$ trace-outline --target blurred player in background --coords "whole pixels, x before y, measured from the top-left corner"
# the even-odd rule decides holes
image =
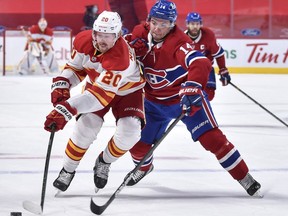
[[[52,45],[53,35],[53,31],[50,27],[49,29],[47,21],[45,18],[41,18],[38,22],[38,24],[30,27],[28,33],[22,28],[23,32],[27,37],[27,42],[25,48],[24,56],[20,62],[17,69],[18,73],[23,74],[21,75],[31,74],[34,70],[33,66],[36,61],[40,67],[41,73],[59,73],[59,68],[53,49]]]
[[[86,29],[92,29],[93,27],[93,25],[98,16],[99,16],[98,11],[98,6],[96,5],[87,5],[86,8],[86,10],[83,17],[83,21],[85,25]]]
[[[141,129],[144,125],[143,88],[145,81],[141,74],[141,69],[135,55],[134,51],[121,36],[122,23],[119,14],[115,12],[103,11],[98,17],[94,23],[93,30],[86,30],[79,33],[76,37],[73,44],[74,46],[71,58],[66,65],[60,76],[53,78],[51,101],[56,108],[47,116],[45,124],[45,129],[51,131],[51,125],[56,124],[56,131],[63,129],[66,124],[74,115],[78,114],[77,120],[72,135],[69,140],[65,151],[63,167],[53,185],[61,191],[67,190],[75,174],[75,171],[81,160],[91,144],[95,141],[104,121],[103,119],[105,115],[111,108],[117,124],[115,133],[108,143],[104,151],[102,151],[96,160],[94,168],[94,182],[97,189],[104,188],[107,182],[110,165],[127,152],[140,139]],[[70,89],[81,83],[85,78],[87,80],[84,93],[70,98]]]
[[[203,26],[202,18],[199,13],[193,12],[187,14],[186,21],[187,30],[184,32],[192,39],[193,48],[201,52],[210,60],[213,65],[215,58],[219,69],[220,80],[223,86],[227,86],[231,80],[228,69],[226,67],[225,58],[225,54],[224,50],[221,46],[217,41],[215,35],[212,30]],[[207,83],[206,90],[208,97],[210,101],[214,98],[216,88],[216,84],[215,73],[213,66],[212,69],[209,75],[209,79]]]
[[[248,167],[233,143],[229,141],[218,126],[205,90],[207,85],[209,74],[212,68],[211,61],[200,52],[194,49],[190,38],[175,24],[177,17],[176,5],[172,2],[163,0],[156,2],[151,9],[148,18],[148,22],[137,26],[133,29],[130,43],[143,65],[146,84],[144,88],[145,94],[145,109],[146,125],[141,134],[141,140],[130,150],[135,166],[139,163],[151,148],[153,144],[162,137],[167,127],[172,120],[185,113],[185,117],[182,120],[194,141],[198,141],[202,145],[204,149],[212,153],[217,159],[222,167],[236,180],[240,183],[249,195],[257,194],[261,186],[250,174]],[[136,184],[144,177],[153,170],[153,154],[143,164],[140,169],[135,172],[126,185],[131,186]],[[174,140],[176,146],[178,141]],[[130,172],[127,176],[131,176]]]
[[[146,21],[147,15],[147,10],[146,1],[140,0],[120,0],[122,1],[116,0],[108,0],[109,5],[112,11],[115,11],[122,15],[123,17],[122,21],[127,29],[128,30],[123,33],[131,32],[135,25],[137,25]]]

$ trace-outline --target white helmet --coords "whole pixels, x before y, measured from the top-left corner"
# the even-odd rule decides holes
[[[45,18],[41,18],[38,22],[38,25],[42,32],[45,30],[48,24]]]
[[[116,38],[117,40],[120,36],[121,35],[122,23],[120,16],[117,12],[105,11],[103,11],[98,17],[95,21],[93,25],[93,31],[105,33],[114,33],[116,34]]]

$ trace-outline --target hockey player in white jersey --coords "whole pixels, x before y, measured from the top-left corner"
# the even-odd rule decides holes
[[[27,42],[25,48],[24,55],[17,67],[17,71],[22,75],[31,74],[36,71],[35,68],[37,69],[36,65],[38,65],[38,69],[40,70],[40,74],[43,73],[47,74],[48,73],[59,73],[59,66],[55,56],[54,51],[52,46],[53,36],[53,31],[50,27],[49,29],[47,21],[45,18],[41,18],[36,25],[32,25],[29,30],[27,34],[24,29],[22,29],[24,34],[27,36]]]
[[[53,111],[47,116],[44,124],[45,130],[52,131],[52,125],[56,126],[56,131],[63,129],[66,124],[73,116],[78,115],[76,123],[72,134],[69,140],[65,151],[63,167],[53,185],[61,191],[65,191],[69,186],[75,174],[75,171],[85,153],[96,138],[103,124],[103,117],[111,108],[117,124],[115,132],[105,148],[96,159],[94,169],[94,181],[96,188],[104,188],[107,182],[110,165],[132,148],[135,143],[140,139],[141,128],[144,126],[143,97],[142,93],[145,82],[141,74],[141,69],[136,59],[134,51],[121,36],[122,23],[119,14],[115,12],[103,11],[95,21],[92,30],[81,31],[76,37],[73,44],[74,48],[70,59],[59,77],[53,78],[51,101],[55,107]],[[86,78],[85,92],[76,96],[70,97],[70,89],[76,86]]]

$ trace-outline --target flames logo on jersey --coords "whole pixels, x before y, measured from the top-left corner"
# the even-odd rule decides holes
[[[144,72],[147,83],[154,89],[160,89],[169,85],[179,79],[182,79],[183,76],[186,76],[187,72],[179,65],[174,68],[172,68],[164,70],[158,70],[148,67],[145,68],[145,72]]]

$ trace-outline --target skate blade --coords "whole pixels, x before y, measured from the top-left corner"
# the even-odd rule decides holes
[[[253,194],[253,197],[258,198],[262,198],[265,196],[260,192],[262,191],[258,190]]]
[[[96,187],[95,188],[95,193],[98,193],[100,189]]]
[[[57,190],[54,196],[54,197],[58,197],[62,195],[60,194],[64,193],[60,190]]]

